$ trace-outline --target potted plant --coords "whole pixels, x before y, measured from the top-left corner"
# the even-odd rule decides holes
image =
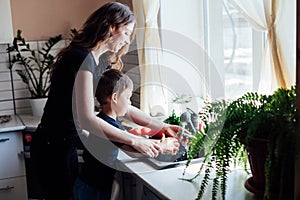
[[[294,161],[296,129],[296,113],[295,88],[294,86],[289,89],[280,88],[271,95],[263,95],[256,93],[248,93],[233,101],[227,101],[223,100],[207,103],[205,107],[198,115],[206,125],[203,134],[200,130],[196,135],[196,139],[192,140],[188,154],[187,168],[190,162],[202,148],[205,152],[204,166],[194,178],[185,180],[192,181],[201,173],[204,173],[197,199],[201,198],[210,180],[212,180],[212,199],[216,199],[220,187],[222,199],[225,199],[227,175],[230,171],[230,165],[236,162],[244,165],[246,170],[249,160],[252,176],[245,182],[245,187],[256,195],[265,199],[293,199],[294,181]],[[251,150],[256,149],[258,145],[265,149],[266,154],[259,159]],[[260,169],[256,169],[257,164],[252,162],[258,161],[262,161]],[[257,170],[261,173],[257,177],[255,173]],[[261,150],[259,156],[264,154]]]
[[[44,107],[45,100],[47,97],[50,86],[50,81],[49,83],[50,75],[50,68],[53,63],[55,58],[50,52],[54,45],[55,45],[62,39],[62,35],[58,35],[54,37],[49,38],[46,42],[44,47],[40,51],[32,50],[28,42],[21,35],[22,31],[18,29],[17,34],[14,38],[12,46],[8,47],[7,51],[12,57],[10,60],[10,69],[16,64],[20,65],[22,69],[16,69],[17,73],[25,84],[26,84],[31,95],[31,100],[37,100],[38,104],[41,104],[42,108]],[[41,115],[41,112],[33,109],[33,115]],[[31,101],[33,107],[35,106],[34,101]]]

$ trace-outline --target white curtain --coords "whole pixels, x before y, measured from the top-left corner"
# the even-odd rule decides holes
[[[295,27],[294,24],[289,21],[278,19],[284,17],[282,6],[292,3],[290,1],[286,2],[278,0],[229,0],[236,8],[242,12],[244,16],[248,21],[254,29],[261,31],[265,31],[269,34],[266,42],[262,64],[261,68],[262,68],[258,92],[266,94],[270,94],[275,90],[280,87],[286,88],[290,88],[295,81],[295,63],[290,61],[294,59],[294,52],[289,49],[285,49],[282,52],[281,44],[287,40],[292,40],[295,29],[287,34],[281,34],[279,38],[278,32],[284,25],[284,23],[289,23],[292,25],[289,27]],[[293,18],[292,14],[289,18]],[[288,12],[293,12],[293,9]]]
[[[139,61],[140,69],[141,80],[140,95],[140,109],[152,116],[163,116],[167,115],[168,111],[167,98],[167,92],[164,86],[163,82],[164,78],[162,76],[160,63],[161,57],[161,45],[159,32],[158,27],[158,17],[160,5],[160,0],[133,0],[133,10],[137,20],[137,32],[136,37]]]

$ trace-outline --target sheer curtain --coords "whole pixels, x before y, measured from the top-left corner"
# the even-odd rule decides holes
[[[282,17],[281,8],[284,3],[283,1],[273,0],[229,0],[236,8],[242,12],[245,17],[254,29],[261,31],[265,31],[268,33],[268,37],[266,43],[263,57],[261,74],[258,92],[267,94],[271,93],[279,87],[290,88],[294,82],[293,77],[295,73],[295,64],[292,62],[286,62],[285,59],[293,59],[293,53],[289,55],[291,52],[287,49],[282,50],[281,46],[282,42],[288,39],[292,39],[290,34],[281,34],[281,37],[278,36],[278,32],[283,24],[277,23],[280,21],[278,16]],[[292,29],[291,34],[295,32]],[[290,3],[289,1],[284,4]],[[282,5],[279,5],[280,1]]]
[[[160,5],[160,0],[133,0],[133,10],[135,15],[137,19],[137,32],[136,36],[141,78],[140,99],[140,109],[152,116],[162,116],[167,115],[168,111],[167,110],[168,106],[167,103],[167,92],[164,86],[163,82],[164,78],[162,77],[160,61],[161,59],[161,45],[159,32],[158,27],[158,17]]]

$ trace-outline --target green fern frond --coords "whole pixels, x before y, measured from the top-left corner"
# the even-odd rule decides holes
[[[200,131],[199,131],[194,134],[195,137],[197,137],[190,142],[190,143],[188,155],[188,159],[186,163],[186,166],[189,166],[190,162],[195,158],[203,147],[204,143],[205,135]]]
[[[217,200],[217,196],[219,187],[219,177],[215,177],[213,180],[212,189],[212,200]]]
[[[202,199],[203,195],[210,180],[210,178],[211,172],[213,167],[211,162],[208,162],[207,165],[207,167],[205,171],[203,179],[202,179],[200,188],[196,199],[198,200]]]

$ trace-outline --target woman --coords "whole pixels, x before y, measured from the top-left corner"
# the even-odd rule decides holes
[[[32,158],[35,164],[41,183],[45,199],[71,199],[73,184],[76,178],[77,172],[77,158],[76,145],[78,137],[78,131],[85,130],[100,137],[106,137],[113,141],[129,145],[141,153],[150,157],[156,157],[161,151],[160,146],[154,141],[133,135],[125,131],[119,129],[111,125],[95,115],[94,110],[94,87],[102,73],[107,68],[115,68],[121,71],[122,65],[121,56],[126,53],[128,47],[134,36],[135,19],[134,16],[128,7],[120,3],[114,2],[110,2],[105,4],[90,15],[80,31],[75,35],[70,44],[59,53],[53,67],[51,79],[51,86],[48,98],[40,124],[33,139],[32,154]],[[130,106],[126,115],[127,118],[139,125],[162,131],[173,137],[180,127],[166,124],[153,119],[138,109]],[[108,51],[114,53],[107,59],[99,57]]]

